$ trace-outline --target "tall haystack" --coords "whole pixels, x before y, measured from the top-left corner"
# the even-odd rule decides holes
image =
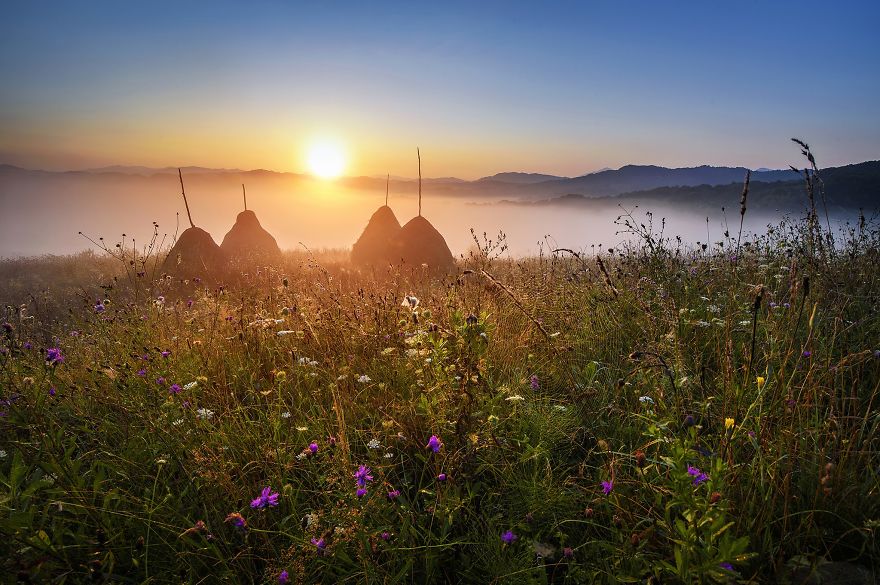
[[[253,211],[247,209],[245,185],[242,185],[245,210],[238,214],[235,224],[224,238],[220,246],[230,259],[249,262],[272,262],[281,258],[281,252],[274,237],[262,227],[257,217]]]
[[[393,246],[401,227],[394,213],[388,205],[388,186],[390,179],[390,174],[386,181],[386,197],[385,204],[372,215],[364,231],[352,247],[351,256],[352,263],[362,266],[373,266],[391,263],[395,260]]]
[[[179,237],[167,256],[162,267],[163,272],[183,277],[206,276],[218,273],[223,269],[227,259],[225,254],[215,242],[209,233],[194,225],[186,197],[181,172],[178,168],[180,182],[188,219],[191,227],[186,229]]]
[[[420,153],[417,148],[419,164],[419,215],[408,222],[400,229],[394,243],[394,249],[395,259],[412,266],[419,266],[425,263],[432,271],[449,271],[454,268],[455,262],[451,252],[444,238],[429,221],[421,215],[421,176]]]

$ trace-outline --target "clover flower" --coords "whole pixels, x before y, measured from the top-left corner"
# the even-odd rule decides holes
[[[287,570],[282,570],[278,577],[278,580],[281,585],[286,585],[289,581],[289,575]]]
[[[518,540],[518,536],[510,530],[506,530],[501,536],[501,540],[506,544],[511,544],[517,540]]]
[[[530,378],[530,386],[533,391],[537,391],[539,389],[540,385],[538,376],[533,374]]]
[[[438,453],[442,445],[442,443],[437,435],[432,435],[429,439],[428,443],[425,447],[431,449],[434,453]]]
[[[259,497],[255,498],[250,504],[251,508],[258,509],[262,509],[268,506],[278,506],[279,493],[272,493],[270,486],[266,486],[262,491]]]
[[[65,359],[59,347],[47,349],[47,355],[46,360],[48,364],[53,365],[64,363]]]
[[[614,486],[613,485],[613,480],[604,481],[604,479],[601,483],[604,495],[609,495],[612,491]]]
[[[356,490],[356,497],[359,499],[366,495],[367,494],[367,490],[366,489],[361,487]]]
[[[308,447],[310,451],[313,455],[317,453],[319,448],[317,443],[313,441],[313,442],[310,443]]]
[[[317,548],[319,552],[323,552],[326,548],[326,543],[325,538],[321,537],[319,538],[311,538],[310,542]]]
[[[437,480],[441,482],[445,482],[448,478],[447,474],[443,473],[441,473],[437,476]]]
[[[399,497],[400,495],[400,491],[396,489],[388,492],[387,495],[388,500],[393,500]]]
[[[182,389],[180,385],[176,383],[174,383],[169,387],[169,391],[171,394],[175,394],[175,395],[180,393]]]

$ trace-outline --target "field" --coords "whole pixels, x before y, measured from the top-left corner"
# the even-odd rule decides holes
[[[504,237],[480,238],[452,275],[434,275],[418,267],[356,271],[341,253],[287,253],[279,266],[232,268],[222,279],[161,277],[156,256],[109,246],[111,254],[5,260],[0,265],[3,330],[0,334],[0,571],[7,581],[55,582],[586,583],[802,582],[810,572],[861,575],[866,583],[880,570],[880,410],[879,230],[868,220],[832,237],[813,214],[809,220],[785,222],[752,239],[729,233],[722,241],[693,247],[659,236],[648,219],[622,218],[629,245],[595,254],[545,248],[535,258],[513,259],[504,252]]]

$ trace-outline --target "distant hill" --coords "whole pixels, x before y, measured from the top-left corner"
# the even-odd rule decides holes
[[[478,182],[494,181],[503,183],[526,184],[533,184],[548,181],[565,179],[565,177],[538,173],[510,172],[502,172],[494,175],[480,178]]]

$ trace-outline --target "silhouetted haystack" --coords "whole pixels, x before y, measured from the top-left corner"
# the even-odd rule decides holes
[[[428,220],[421,216],[417,216],[405,224],[400,230],[395,241],[394,251],[395,255],[395,260],[399,260],[406,264],[418,266],[425,264],[432,270],[443,271],[451,270],[454,266],[454,258],[444,238]]]
[[[179,169],[179,177],[187,214],[191,227],[186,229],[179,237],[167,256],[162,267],[163,272],[184,277],[204,276],[220,272],[226,263],[227,259],[225,254],[215,242],[210,234],[202,229],[194,226],[185,193],[182,176]]]
[[[400,229],[394,242],[393,249],[396,261],[401,261],[406,264],[417,266],[425,264],[433,271],[451,271],[454,267],[455,261],[444,238],[429,221],[421,215],[421,176],[420,153],[417,148],[417,153],[419,164],[419,181],[418,185],[419,203],[419,214]]]
[[[395,239],[401,227],[395,215],[388,205],[388,185],[390,176],[386,181],[386,196],[385,205],[379,208],[371,217],[364,231],[352,247],[351,256],[352,263],[362,266],[373,266],[391,263],[395,260],[393,247]]]
[[[245,185],[242,185],[242,189],[244,201],[244,211],[238,214],[236,221],[221,243],[220,248],[232,259],[240,261],[269,262],[277,261],[281,256],[281,252],[274,237],[262,227],[254,212],[247,209]]]
[[[178,275],[184,277],[204,276],[219,273],[226,263],[227,257],[208,232],[200,228],[193,226],[185,230],[180,236],[164,261],[162,269],[165,273]]]

